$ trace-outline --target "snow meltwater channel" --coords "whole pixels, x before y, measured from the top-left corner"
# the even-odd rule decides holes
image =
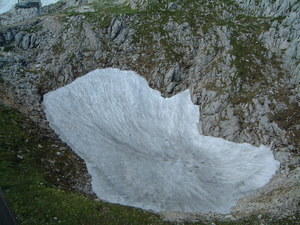
[[[249,144],[239,144],[227,141],[223,139],[201,135],[198,128],[199,114],[199,108],[192,103],[189,91],[182,92],[170,98],[162,98],[159,92],[150,88],[146,80],[134,72],[110,68],[95,70],[67,85],[54,91],[47,93],[44,97],[44,109],[50,125],[60,137],[66,143],[79,155],[83,158],[92,177],[92,188],[99,198],[110,202],[133,206],[157,212],[171,211],[188,212],[206,212],[228,213],[240,198],[254,190],[265,185],[271,178],[279,166],[279,162],[275,160],[269,147],[264,146],[256,147]]]

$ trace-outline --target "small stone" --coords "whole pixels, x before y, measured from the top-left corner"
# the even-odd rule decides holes
[[[180,8],[179,7],[175,2],[171,2],[170,4],[169,2],[168,9],[172,10],[176,10]]]
[[[227,215],[226,214],[225,219],[230,220],[234,220],[234,217],[231,215]]]
[[[23,160],[25,158],[21,155],[17,155],[17,158]]]

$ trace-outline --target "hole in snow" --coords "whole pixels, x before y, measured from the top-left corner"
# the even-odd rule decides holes
[[[265,146],[257,147],[246,144],[239,144],[212,137],[199,135],[197,123],[199,118],[198,107],[191,102],[189,92],[185,91],[170,98],[163,98],[158,91],[151,89],[144,78],[131,71],[124,71],[111,69],[95,70],[66,86],[50,92],[44,96],[44,104],[46,115],[50,125],[71,148],[85,160],[88,170],[92,177],[92,188],[99,198],[111,202],[143,208],[157,212],[166,211],[195,212],[209,212],[228,213],[240,198],[250,192],[266,184],[275,172],[280,164],[274,159],[271,150]]]

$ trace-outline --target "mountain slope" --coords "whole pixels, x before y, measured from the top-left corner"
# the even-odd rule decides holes
[[[0,16],[1,29],[0,34],[0,45],[3,49],[0,53],[0,100],[17,108],[47,128],[41,105],[43,94],[69,83],[77,77],[97,68],[114,67],[133,70],[144,76],[152,87],[161,91],[163,95],[170,96],[188,88],[192,91],[193,102],[200,107],[203,134],[220,137],[237,142],[246,142],[257,145],[263,144],[270,145],[275,156],[281,163],[280,171],[266,187],[248,198],[242,200],[232,212],[235,217],[262,214],[269,214],[277,218],[295,214],[299,205],[300,193],[299,188],[300,102],[300,84],[299,1],[243,1],[219,0],[212,2],[207,1],[184,0],[176,2],[158,1],[148,5],[135,1],[130,2],[134,8],[124,5],[95,4],[70,8],[61,3],[44,9],[43,16],[12,24],[7,23],[7,15]]]

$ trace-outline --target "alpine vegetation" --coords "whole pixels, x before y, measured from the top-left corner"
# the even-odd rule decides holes
[[[92,177],[92,188],[99,198],[110,202],[133,206],[156,212],[206,212],[229,213],[231,209],[239,199],[268,183],[278,168],[280,163],[275,160],[269,147],[265,146],[256,147],[249,144],[239,144],[227,141],[223,139],[201,135],[199,120],[199,108],[192,103],[189,91],[185,91],[169,98],[162,98],[159,92],[150,88],[146,80],[134,72],[110,68],[95,70],[77,79],[70,84],[46,94],[43,103],[45,112],[50,125],[60,137],[66,143],[85,161],[89,172]]]

